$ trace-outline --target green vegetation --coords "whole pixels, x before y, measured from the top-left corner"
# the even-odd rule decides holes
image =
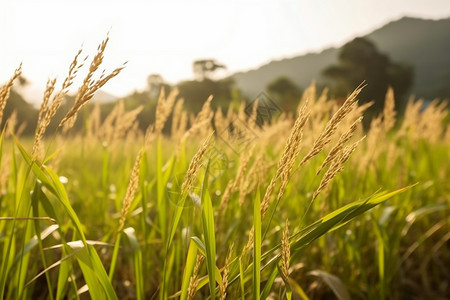
[[[121,67],[102,77],[95,77],[106,45],[106,39],[101,45],[71,107],[59,118],[57,112],[79,66],[76,57],[60,91],[49,81],[34,140],[18,136],[10,120],[2,130],[0,138],[0,299],[7,299],[165,299],[169,298],[192,299],[327,299],[391,299],[448,297],[449,234],[450,178],[450,128],[443,122],[448,114],[446,103],[434,101],[423,110],[423,102],[409,102],[401,119],[396,114],[392,89],[387,92],[383,111],[372,120],[368,131],[363,131],[361,117],[367,106],[358,106],[358,95],[364,87],[358,87],[341,106],[325,93],[318,96],[314,85],[306,89],[295,114],[282,114],[260,126],[255,120],[270,107],[254,104],[247,110],[245,102],[225,113],[211,108],[211,97],[206,101],[197,115],[189,119],[175,90],[159,97],[154,120],[146,132],[140,130],[136,120],[141,110],[128,110],[119,102],[103,120],[99,106],[85,117],[83,130],[72,131],[75,116],[96,90],[121,71]],[[14,80],[21,74],[19,68],[11,80],[0,91],[0,108],[4,107]],[[50,120],[59,124],[55,133],[43,139]]]

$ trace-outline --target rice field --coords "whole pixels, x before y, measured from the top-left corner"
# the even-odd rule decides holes
[[[79,88],[73,107],[59,123],[59,129],[53,133],[45,132],[77,76],[84,71],[77,54],[64,81],[49,80],[41,107],[35,137],[16,135],[19,124],[10,119],[0,133],[0,299],[432,299],[450,299],[450,183],[450,132],[447,103],[436,100],[425,107],[423,101],[410,99],[402,116],[396,112],[393,90],[388,90],[383,113],[371,120],[369,128],[363,128],[362,117],[370,104],[358,105],[358,94],[365,85],[357,87],[341,105],[313,85],[306,89],[295,112],[286,113],[257,100],[224,110],[211,108],[212,97],[206,99],[201,112],[194,116],[186,111],[176,91],[161,94],[157,104],[155,122],[143,133],[138,128],[136,118],[140,109],[126,111],[121,101],[106,118],[100,118],[100,105],[91,110],[81,133],[71,130],[77,115],[98,89],[121,72],[123,65],[107,75],[97,76],[107,39],[99,47]],[[13,76],[0,90],[0,119],[11,88],[22,71],[19,67]]]

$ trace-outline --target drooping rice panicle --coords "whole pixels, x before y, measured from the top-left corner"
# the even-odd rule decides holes
[[[358,124],[362,121],[362,117],[361,117],[356,120],[346,132],[342,135],[340,137],[336,145],[332,148],[323,162],[316,172],[316,175],[320,173],[323,168],[328,164],[335,159],[335,158],[340,152],[344,146],[347,141],[352,137],[356,129]]]
[[[281,259],[281,268],[284,278],[288,278],[289,276],[290,247],[289,238],[289,222],[287,218],[285,224],[285,229],[283,232],[281,243],[282,252]]]
[[[72,107],[69,111],[61,121],[59,125],[61,128],[66,122],[69,128],[73,126],[76,120],[77,113],[81,108],[84,105],[93,97],[95,92],[105,85],[108,81],[118,75],[125,67],[126,62],[121,66],[115,69],[106,76],[104,72],[100,75],[99,79],[95,80],[92,78],[94,74],[98,69],[103,62],[104,54],[109,38],[108,36],[97,48],[97,53],[93,59],[90,66],[88,73],[79,89]]]
[[[306,156],[302,160],[299,165],[303,165],[309,160],[320,152],[331,140],[331,138],[335,132],[340,122],[350,113],[357,102],[357,97],[360,92],[365,86],[361,85],[349,96],[343,104],[333,116],[327,124],[325,128],[319,136],[314,142],[314,144],[312,148]]]
[[[190,300],[194,299],[194,298],[197,288],[199,282],[198,280],[198,276],[201,265],[205,257],[201,254],[197,254],[196,262],[193,273],[190,279],[188,289],[188,295],[187,299]]]
[[[3,118],[3,114],[5,106],[10,94],[10,91],[13,85],[15,80],[21,76],[22,72],[22,62],[17,69],[15,71],[13,75],[7,83],[3,85],[0,89],[0,125],[1,123]]]
[[[211,133],[203,142],[199,149],[192,159],[186,173],[184,181],[181,187],[182,193],[186,193],[191,191],[193,186],[192,185],[197,174],[202,164],[202,160],[207,150],[210,145],[213,138],[213,133]]]
[[[135,161],[130,177],[126,193],[123,199],[123,203],[121,213],[121,215],[117,232],[119,232],[123,229],[126,220],[133,200],[134,200],[136,192],[138,188],[139,178],[139,170],[141,161],[143,154],[143,150],[141,149],[138,154]]]

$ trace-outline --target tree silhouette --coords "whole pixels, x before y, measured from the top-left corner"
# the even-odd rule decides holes
[[[197,60],[193,62],[193,71],[196,78],[198,80],[202,81],[206,79],[212,79],[213,74],[219,69],[226,69],[226,66],[217,62],[216,60],[212,59],[204,59],[200,60]]]
[[[152,99],[156,99],[159,97],[162,87],[166,91],[164,92],[169,93],[171,89],[171,85],[166,82],[160,74],[150,74],[147,78],[147,84],[148,94],[151,100]]]
[[[301,89],[291,80],[285,76],[280,76],[268,84],[266,88],[269,93],[277,98],[277,102],[279,103],[283,110],[288,111],[294,110],[296,106],[301,95]]]
[[[392,62],[387,55],[380,53],[374,43],[364,38],[357,38],[342,47],[338,58],[340,64],[331,66],[323,70],[323,74],[334,81],[335,83],[332,87],[332,92],[338,97],[344,97],[352,91],[357,86],[365,80],[367,84],[359,96],[361,104],[367,102],[374,100],[375,102],[371,110],[372,115],[382,110],[384,99],[388,86],[392,86],[394,90],[396,99],[396,108],[402,108],[402,102],[411,86],[413,79],[413,71],[411,66]]]

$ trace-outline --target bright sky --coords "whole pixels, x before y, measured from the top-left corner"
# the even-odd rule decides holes
[[[110,70],[128,60],[128,66],[121,74],[106,85],[104,90],[119,96],[145,87],[147,75],[159,72],[168,82],[175,83],[184,79],[192,78],[192,61],[202,58],[214,58],[228,67],[228,73],[255,68],[274,59],[280,59],[323,49],[330,46],[339,46],[356,36],[365,34],[391,21],[406,15],[410,16],[436,19],[450,17],[450,0],[324,0],[320,1],[306,0],[285,1],[281,0],[254,1],[244,0],[219,0],[215,1],[197,0],[142,1],[136,0],[121,1],[113,0],[70,1],[64,0],[0,0],[0,83],[5,82],[22,60],[24,74],[32,83],[32,89],[43,89],[49,76],[63,79],[76,52],[82,46],[86,55],[94,56],[97,46],[110,31],[110,42],[105,54],[105,69]]]

